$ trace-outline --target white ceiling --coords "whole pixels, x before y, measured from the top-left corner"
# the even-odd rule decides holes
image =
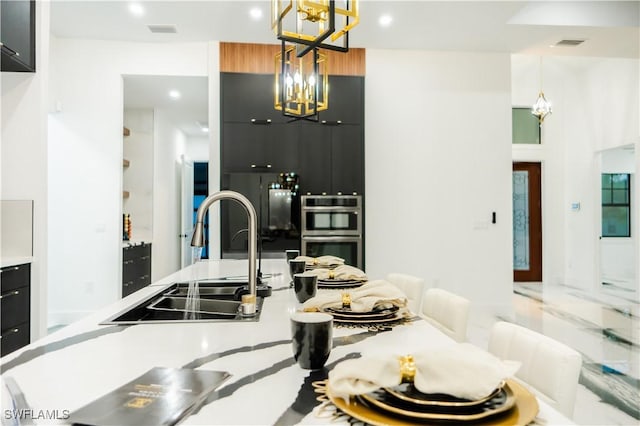
[[[533,2],[513,1],[392,1],[360,0],[360,24],[350,32],[350,46],[368,48],[473,51],[517,53],[540,55],[566,55],[640,58],[640,1],[537,1]],[[232,42],[276,43],[276,38],[269,26],[270,2],[265,0],[251,1],[137,1],[144,9],[143,16],[134,16],[129,10],[130,1],[79,1],[51,0],[51,32],[58,37],[167,43],[212,40]],[[149,81],[136,77],[126,84],[127,90],[138,90],[138,103],[145,94],[167,93],[168,87],[154,88]],[[156,34],[147,29],[149,24],[176,25],[176,34]],[[550,47],[564,39],[587,40],[578,47]],[[377,23],[383,13],[392,16],[391,26],[384,28]],[[257,20],[250,18],[249,11],[255,8],[262,9],[262,18]],[[171,84],[167,79],[153,78],[159,84]],[[198,92],[206,96],[206,79]],[[182,96],[182,109],[188,102],[187,96]],[[134,83],[145,84],[146,92]],[[128,101],[134,102],[127,94]]]

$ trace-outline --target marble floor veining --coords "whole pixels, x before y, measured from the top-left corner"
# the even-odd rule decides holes
[[[511,321],[551,337],[572,347],[582,354],[583,362],[573,419],[577,424],[592,425],[640,425],[640,304],[631,297],[628,292],[620,292],[607,286],[596,292],[588,292],[568,286],[557,286],[528,283],[515,283],[513,298],[514,318],[491,317],[485,313],[474,311],[469,322],[468,340],[482,347],[487,347],[491,325],[498,320]]]

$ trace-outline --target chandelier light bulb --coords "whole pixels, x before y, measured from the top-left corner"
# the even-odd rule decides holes
[[[315,77],[314,75],[310,75],[308,79],[308,83],[310,86],[314,86],[315,84]]]
[[[300,84],[302,82],[302,78],[299,72],[297,70],[294,76],[294,81],[296,84]]]

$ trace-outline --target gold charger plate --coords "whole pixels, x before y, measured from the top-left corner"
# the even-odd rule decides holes
[[[483,425],[506,426],[526,425],[535,419],[539,411],[539,407],[535,396],[515,381],[507,380],[505,386],[512,392],[515,402],[512,408],[501,413],[494,413],[490,416],[477,420],[472,420],[475,425]],[[354,418],[371,424],[375,426],[384,426],[388,425],[401,426],[415,426],[417,422],[429,421],[429,419],[419,419],[396,416],[392,413],[374,409],[351,395],[349,402],[331,395],[331,389],[327,386],[325,392],[330,401],[341,411]],[[450,418],[458,422],[464,422],[468,421],[458,418]]]

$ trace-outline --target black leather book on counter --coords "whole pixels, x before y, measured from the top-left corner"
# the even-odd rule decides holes
[[[173,425],[183,420],[205,400],[209,394],[217,388],[231,376],[228,372],[203,370],[155,367],[139,377],[112,391],[72,413],[69,420],[75,425]]]

